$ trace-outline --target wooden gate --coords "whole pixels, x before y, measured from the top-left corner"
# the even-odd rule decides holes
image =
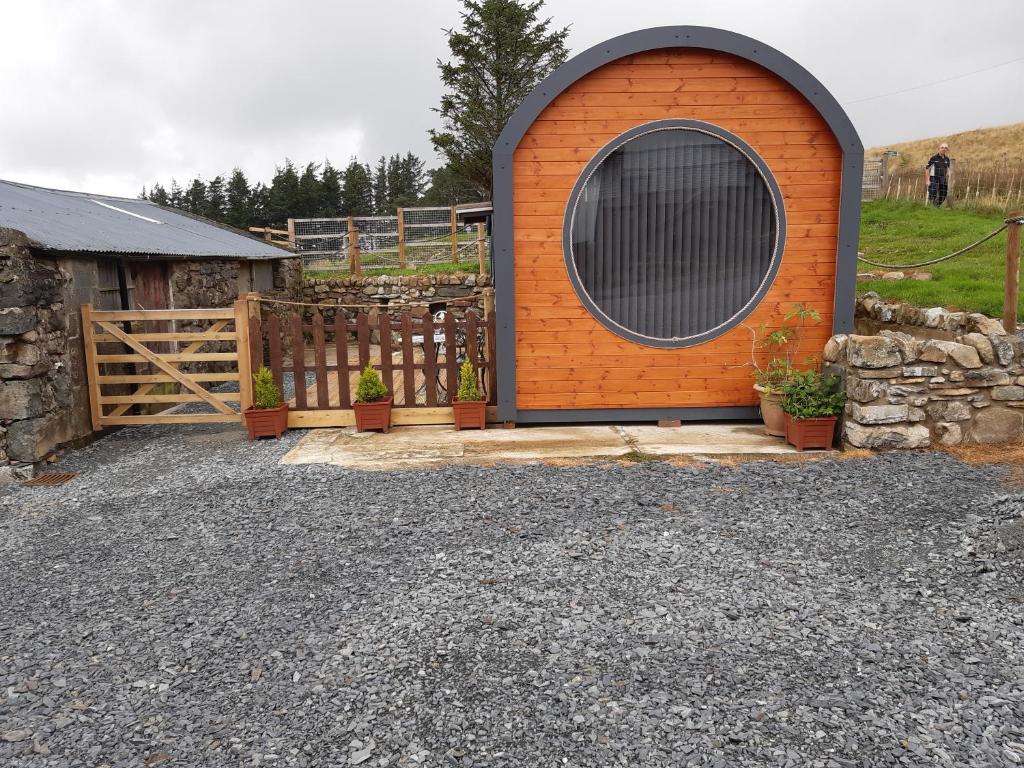
[[[108,426],[171,423],[235,422],[241,419],[239,411],[230,406],[236,402],[241,410],[251,405],[252,385],[249,349],[249,303],[241,299],[229,308],[169,310],[96,311],[90,303],[82,306],[82,323],[89,391],[92,425],[97,430]],[[135,406],[172,405],[185,403],[205,403],[206,413],[130,413]],[[211,388],[227,382],[238,382],[238,392],[214,392]],[[133,372],[123,373],[126,363]],[[111,373],[110,366],[120,367]]]

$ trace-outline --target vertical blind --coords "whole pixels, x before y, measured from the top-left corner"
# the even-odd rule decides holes
[[[591,174],[576,199],[570,234],[573,259],[581,286],[598,309],[614,323],[644,338],[682,341],[719,327],[735,316],[750,302],[770,269],[777,236],[777,222],[771,192],[753,162],[743,152],[717,136],[689,128],[659,129],[628,140],[608,155]]]

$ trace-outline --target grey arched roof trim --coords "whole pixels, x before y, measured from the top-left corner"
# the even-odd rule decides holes
[[[512,204],[512,156],[521,139],[542,111],[561,93],[574,83],[605,64],[635,53],[666,48],[696,48],[729,53],[756,63],[783,79],[810,102],[828,124],[843,152],[843,157],[833,330],[837,333],[852,332],[863,161],[863,145],[855,128],[841,106],[824,85],[801,65],[774,48],[747,36],[716,28],[692,26],[668,26],[645,29],[624,34],[592,47],[565,62],[539,84],[512,115],[493,147],[494,218],[492,230],[495,273],[497,318],[498,415],[501,420],[516,420],[515,393],[514,257],[514,226]],[[573,411],[565,411],[569,420]]]

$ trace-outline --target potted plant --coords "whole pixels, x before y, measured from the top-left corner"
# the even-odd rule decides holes
[[[475,370],[471,361],[467,359],[463,363],[460,370],[460,383],[455,401],[452,403],[455,429],[459,430],[474,427],[481,429],[486,429],[486,403],[479,389]]]
[[[380,428],[385,434],[389,431],[391,419],[392,398],[374,367],[369,362],[360,375],[357,386],[355,403],[353,404],[357,430],[361,432]]]
[[[806,448],[816,448],[831,449],[837,418],[844,408],[846,396],[838,387],[838,376],[824,377],[815,370],[794,372],[783,388],[782,406],[785,413],[785,426],[786,440],[801,452]]]
[[[251,441],[261,437],[272,437],[279,438],[287,429],[288,403],[283,401],[269,369],[262,366],[253,376],[253,405],[244,411],[243,415]]]
[[[777,436],[785,436],[785,416],[781,404],[783,387],[798,370],[795,362],[798,358],[801,334],[808,321],[821,322],[820,313],[815,309],[798,302],[784,317],[784,324],[779,328],[769,331],[765,325],[760,325],[757,332],[748,327],[752,335],[751,363],[755,370],[755,389],[760,399],[760,408],[766,434]],[[757,348],[768,351],[769,358],[762,367],[758,359]],[[804,365],[811,365],[816,359],[811,356],[802,361]],[[762,337],[758,341],[758,331]],[[797,320],[793,325],[790,320]]]

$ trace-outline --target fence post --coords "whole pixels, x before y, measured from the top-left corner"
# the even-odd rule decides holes
[[[359,235],[354,219],[351,216],[347,218],[348,236],[349,241],[348,246],[350,266],[350,273],[354,275],[361,274]]]
[[[252,406],[253,384],[252,378],[251,351],[249,339],[249,306],[250,302],[248,298],[240,298],[234,302],[234,321],[236,336],[237,365],[239,375],[240,411],[244,411]],[[239,416],[240,420],[245,417]]]
[[[1017,311],[1019,299],[1019,276],[1021,253],[1021,231],[1023,214],[1018,211],[1010,213],[1006,221],[1007,225],[1006,271],[1004,292],[1003,325],[1008,334],[1015,334],[1017,325]]]
[[[93,306],[90,302],[81,306],[82,324],[82,334],[86,363],[91,422],[93,431],[101,431],[102,407],[100,403],[99,366],[95,360],[96,352],[92,315]]]
[[[483,223],[477,223],[477,244],[479,267],[479,274],[487,274],[487,268],[485,226]]]
[[[458,263],[459,261],[457,232],[457,210],[455,206],[450,207],[451,237],[451,259],[452,263]]]
[[[404,218],[404,208],[400,207],[397,210],[398,249],[399,267],[403,269],[407,267],[406,241],[405,237]]]
[[[289,247],[294,251],[296,249],[295,232],[295,220],[290,217],[287,221],[288,243]],[[272,239],[268,235],[268,240]],[[269,233],[269,226],[268,231]]]

